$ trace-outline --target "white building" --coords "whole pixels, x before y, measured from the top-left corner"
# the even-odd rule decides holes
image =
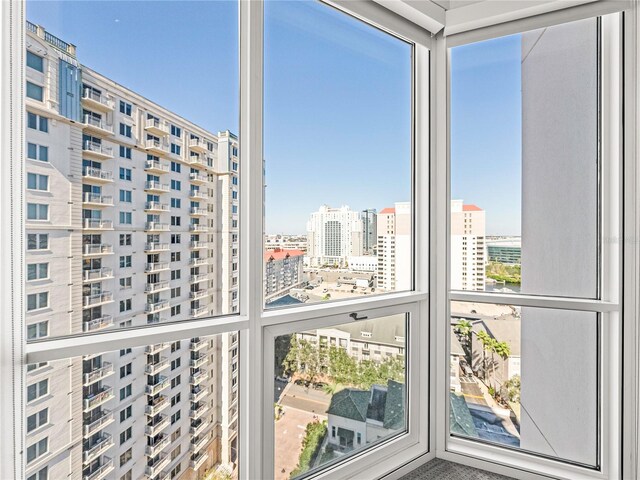
[[[358,256],[362,254],[362,238],[363,228],[359,212],[353,211],[346,205],[339,208],[332,208],[324,204],[317,212],[312,213],[307,224],[307,236],[308,246],[307,255],[310,266],[317,267],[327,265],[345,267],[350,256]]]
[[[380,211],[377,216],[377,233],[378,237],[377,254],[378,271],[377,282],[378,288],[387,291],[396,291],[409,290],[411,286],[412,275],[411,268],[412,257],[411,230],[411,202],[397,202],[393,208],[386,208]]]
[[[285,295],[293,288],[300,288],[304,282],[303,267],[304,252],[300,250],[288,250],[276,249],[264,253],[264,289],[265,301],[268,302]]]
[[[464,204],[462,200],[451,200],[451,262],[450,266],[451,278],[451,290],[468,290],[485,291],[485,266],[486,262],[485,245],[485,211],[475,205]]]
[[[79,63],[75,47],[45,32],[43,28],[27,22],[26,191],[27,332],[31,339],[231,313],[237,310],[238,188],[238,141],[230,132],[213,134]],[[237,444],[237,334],[222,335],[96,354],[30,366],[26,378],[28,432],[26,438],[27,478],[194,478],[218,463],[235,464]]]
[[[350,271],[355,272],[377,272],[377,267],[378,261],[377,256],[369,255],[363,255],[361,256],[353,256],[348,258],[348,267]]]

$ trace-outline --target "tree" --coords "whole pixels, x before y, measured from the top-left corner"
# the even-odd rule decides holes
[[[353,357],[349,356],[345,349],[341,348],[342,347],[331,346],[328,354],[329,374],[336,383],[351,385],[355,385],[357,380],[357,362]]]
[[[481,342],[482,346],[482,366],[483,374],[486,381],[486,370],[487,372],[486,363],[486,353],[491,347],[492,340],[493,340],[487,332],[482,330],[476,334],[477,339]]]
[[[282,363],[283,372],[291,375],[299,371],[300,363],[300,345],[299,341],[295,335],[291,339],[289,349]]]
[[[458,323],[454,326],[454,330],[460,340],[466,355],[468,363],[470,364],[472,363],[471,342],[471,337],[473,333],[472,324],[468,320],[464,319],[460,319]]]

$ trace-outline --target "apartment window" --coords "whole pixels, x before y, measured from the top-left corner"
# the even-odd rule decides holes
[[[49,176],[45,175],[32,173],[27,173],[27,189],[31,190],[48,191],[49,189]]]
[[[170,168],[172,172],[180,173],[181,171],[181,164],[172,161],[170,164]]]
[[[26,97],[42,102],[43,100],[43,87],[35,84],[31,82],[27,81],[26,84]]]
[[[27,294],[27,311],[32,311],[47,308],[49,305],[49,292],[41,292],[39,293]]]
[[[180,244],[181,242],[181,235],[179,234],[171,234],[170,239],[171,244]]]
[[[132,201],[132,191],[128,190],[119,190],[119,195],[121,203],[122,202],[131,203]]]
[[[173,262],[180,261],[181,259],[181,252],[171,252],[170,261]]]
[[[175,287],[170,289],[170,297],[172,298],[176,298],[180,296],[181,294],[181,287]]]
[[[119,109],[120,113],[130,116],[132,115],[132,106],[131,104],[124,101],[120,100],[119,105]]]
[[[48,336],[49,329],[48,327],[49,321],[43,321],[38,323],[27,325],[27,336],[28,340],[33,340],[46,337]]]
[[[181,375],[177,375],[176,377],[172,378],[170,383],[172,389],[176,387],[181,384]]]
[[[120,455],[119,460],[119,464],[121,468],[124,465],[132,459],[132,448],[130,448]]]
[[[119,218],[120,222],[119,223],[123,225],[131,225],[132,223],[132,213],[130,212],[119,212]]]
[[[128,428],[120,433],[119,441],[120,445],[124,444],[126,442],[130,439],[132,438],[132,427],[128,427]]]
[[[171,189],[174,190],[181,190],[181,182],[178,180],[171,179]]]
[[[181,222],[181,217],[177,216],[171,216],[170,218],[170,222],[171,226],[180,226]]]
[[[27,219],[37,221],[45,221],[49,219],[49,206],[45,204],[29,203],[27,205]]]
[[[180,137],[181,135],[181,128],[178,127],[174,125],[171,125],[171,135],[173,136]]]
[[[171,398],[171,406],[172,408],[176,405],[181,401],[181,394],[179,393],[172,397]]]
[[[123,180],[131,181],[132,177],[132,173],[131,169],[122,167],[120,167],[119,170],[119,177],[122,181]]]
[[[234,190],[234,191],[230,192],[232,193],[232,199],[237,200],[238,196],[238,192]]]
[[[181,271],[179,270],[172,270],[170,274],[171,280],[179,280],[181,277]]]
[[[119,131],[120,135],[130,138],[132,137],[132,127],[123,123],[119,123]]]
[[[43,467],[35,473],[27,477],[27,480],[48,480],[48,467]]]
[[[181,349],[181,341],[176,341],[171,344],[170,349],[171,353],[173,353]]]
[[[171,143],[171,148],[170,146],[171,153],[177,155],[181,155],[181,146],[174,143]]]
[[[44,233],[35,233],[33,234],[27,234],[27,250],[47,250],[49,247],[49,235]]]
[[[44,408],[38,412],[28,416],[27,419],[27,433],[31,433],[38,428],[48,423],[48,408]]]
[[[127,407],[120,411],[120,423],[121,423],[132,417],[132,405],[127,406]]]
[[[132,244],[132,235],[130,234],[120,234],[119,237],[119,242],[120,246],[131,246]]]
[[[41,131],[47,133],[48,131],[48,118],[31,112],[27,112],[27,124],[28,128]]]
[[[170,199],[171,208],[181,208],[181,199],[173,198]]]
[[[46,146],[39,145],[32,143],[27,143],[27,158],[32,160],[36,160],[44,162],[49,162],[48,151],[48,147]]]
[[[120,390],[120,401],[121,401],[127,398],[132,395],[132,385],[130,384],[123,387]]]
[[[132,151],[131,147],[119,146],[119,156],[122,158],[131,159],[132,157]]]
[[[181,464],[179,463],[171,470],[170,475],[171,480],[177,478],[181,471]]]
[[[181,451],[181,447],[179,444],[176,448],[171,451],[171,456],[170,454],[171,460],[171,461],[175,460],[180,455]]]
[[[180,420],[181,416],[181,411],[179,410],[177,411],[171,415],[171,425],[175,424],[176,422]]]
[[[121,357],[132,353],[132,349],[131,348],[127,348],[125,349],[121,349],[120,352],[119,351]]]
[[[49,263],[36,263],[32,264],[27,264],[27,281],[47,279],[49,276]]]
[[[132,363],[129,363],[120,367],[120,377],[121,379],[129,375],[131,375],[132,371]]]
[[[123,277],[119,279],[120,288],[123,289],[128,289],[132,287],[132,277]]]
[[[35,54],[27,50],[26,55],[26,60],[27,66],[39,72],[44,72],[43,57]]]
[[[119,309],[120,313],[124,312],[129,311],[132,309],[132,299],[128,298],[129,299],[124,299],[119,301]]]
[[[120,268],[128,268],[132,266],[132,256],[130,255],[126,255],[124,256],[120,256],[119,262]]]
[[[181,305],[177,304],[179,305],[175,305],[171,306],[170,311],[170,316],[173,317],[174,317],[181,314]]]
[[[48,394],[49,392],[49,382],[47,378],[36,383],[27,386],[27,402],[31,402]]]
[[[27,447],[27,464],[35,460],[48,452],[48,436],[31,445]]]
[[[125,473],[125,474],[120,477],[120,480],[132,480],[133,478],[132,474],[132,470],[130,470]]]
[[[232,177],[232,184],[237,186],[238,184],[238,178],[236,177]]]
[[[180,357],[177,358],[171,361],[171,369],[172,371],[180,367],[181,365],[181,361]]]

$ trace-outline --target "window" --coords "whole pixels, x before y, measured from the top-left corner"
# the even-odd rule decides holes
[[[170,297],[173,298],[180,297],[181,293],[181,287],[175,287],[171,289],[171,292]]]
[[[132,201],[132,191],[128,190],[120,190],[119,193],[121,202],[131,203]]]
[[[172,172],[180,173],[181,171],[181,164],[172,161],[170,164],[170,168]]]
[[[175,388],[176,387],[181,384],[181,375],[177,375],[176,377],[172,378],[170,383],[171,385],[171,389]]]
[[[120,167],[119,170],[119,177],[122,181],[123,180],[131,181],[132,177],[131,173],[131,169]]]
[[[132,363],[129,363],[120,367],[120,377],[121,379],[129,375],[131,375],[132,371]]]
[[[47,133],[48,131],[48,118],[31,112],[27,112],[27,118],[28,122],[27,123],[28,128],[41,131]]]
[[[119,131],[120,135],[130,138],[132,137],[132,127],[129,125],[125,125],[127,124],[120,123],[119,126]]]
[[[131,246],[132,244],[132,235],[130,234],[120,234],[119,237],[119,242],[120,246]]]
[[[181,235],[179,234],[171,234],[170,240],[171,242],[171,244],[180,244],[181,242]]]
[[[171,153],[177,155],[181,155],[181,146],[174,143],[171,143],[171,148],[170,146],[171,152]]]
[[[27,205],[27,219],[30,220],[41,221],[45,221],[49,219],[49,206],[45,204],[29,203]]]
[[[123,289],[127,289],[132,288],[132,277],[121,277],[119,280],[120,288]]]
[[[48,480],[48,467],[43,467],[35,473],[27,477],[27,480]]]
[[[131,116],[132,112],[132,106],[131,104],[124,101],[120,100],[119,105],[119,112],[128,116]]]
[[[48,438],[43,438],[37,442],[27,447],[27,463],[29,463],[43,455],[48,452]]]
[[[120,399],[121,401],[128,397],[132,395],[132,385],[130,384],[123,387],[120,390]]]
[[[181,271],[179,270],[172,270],[170,276],[171,276],[171,280],[177,280],[181,278]]]
[[[173,407],[178,404],[181,400],[181,394],[179,393],[172,397],[171,398],[171,407]]]
[[[121,158],[131,159],[132,157],[132,152],[131,147],[120,146],[119,149],[119,154]]]
[[[27,66],[39,72],[44,72],[43,61],[42,57],[34,53],[27,50],[26,54]]]
[[[129,298],[127,299],[120,300],[119,305],[119,310],[122,314],[122,312],[130,311],[132,308],[132,299]]]
[[[46,379],[33,384],[27,386],[27,402],[31,402],[48,394],[49,381]]]
[[[174,125],[171,125],[171,134],[172,136],[181,137],[181,128],[178,127]]]
[[[181,412],[182,411],[178,410],[173,414],[171,416],[171,425],[175,424],[176,422],[180,420],[181,416]]]
[[[179,305],[175,305],[171,306],[170,312],[170,316],[173,317],[174,317],[181,314],[181,305],[177,304]]]
[[[171,369],[172,371],[180,367],[181,365],[181,360],[182,359],[178,358],[171,361]]]
[[[171,216],[170,219],[170,225],[173,226],[180,226],[181,222],[181,217],[177,216]]]
[[[124,256],[120,256],[120,268],[128,268],[132,266],[132,256],[130,255],[126,255]]]
[[[49,187],[49,176],[45,175],[32,173],[27,173],[27,189],[31,190],[48,191]]]
[[[174,190],[181,190],[181,182],[178,180],[171,179],[171,189]]]
[[[130,212],[119,212],[120,225],[121,224],[129,225],[132,224],[132,213]]]
[[[171,252],[171,254],[170,261],[173,262],[180,261],[181,259],[181,252],[177,251],[179,252]],[[173,223],[172,224],[173,226]]]
[[[49,162],[48,150],[47,146],[38,145],[33,143],[27,143],[27,158],[33,160],[38,160],[44,162]]]
[[[27,325],[27,337],[29,340],[33,340],[46,337],[48,336],[48,321],[44,321],[33,324]]]
[[[126,442],[130,439],[132,438],[132,427],[128,427],[128,428],[120,433],[119,442],[120,440],[120,445],[124,444]]]
[[[43,87],[35,84],[31,82],[27,81],[26,84],[26,97],[42,102],[44,98],[43,91]]]
[[[31,415],[27,417],[27,433],[29,433],[44,425],[48,423],[48,408],[44,408],[38,412]]]
[[[49,292],[41,292],[39,293],[33,293],[27,295],[27,311],[32,311],[47,308],[49,305]]]
[[[49,276],[49,263],[36,263],[32,264],[27,264],[27,281],[47,279]]]
[[[119,462],[120,468],[132,459],[132,448],[130,448],[120,455]]]
[[[49,247],[49,235],[44,233],[37,234],[35,233],[31,234],[27,234],[27,250],[47,250]]]
[[[128,419],[132,417],[132,405],[129,405],[124,409],[120,411],[120,423],[121,423]]]

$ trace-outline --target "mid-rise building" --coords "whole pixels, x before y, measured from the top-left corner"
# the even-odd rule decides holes
[[[394,207],[382,209],[377,216],[377,287],[384,291],[392,291],[409,290],[411,286],[411,202],[397,202]]]
[[[377,216],[376,209],[366,209],[361,212],[361,216],[363,227],[363,233],[362,237],[363,241],[362,251],[363,255],[375,255],[377,247]]]
[[[308,248],[307,253],[309,265],[313,267],[329,266],[346,267],[349,256],[358,256],[362,254],[362,246],[363,226],[359,212],[351,210],[347,205],[339,208],[332,208],[324,204],[317,212],[312,213],[307,225],[307,234]]]
[[[265,302],[269,303],[269,301],[274,300],[289,293],[292,288],[300,288],[304,282],[303,269],[304,252],[300,250],[290,250],[276,249],[264,253],[264,288]]]
[[[483,291],[485,287],[485,266],[486,262],[485,245],[485,211],[475,205],[469,204],[464,204],[462,200],[451,200],[451,236],[450,241],[451,252],[450,256],[451,260],[450,270],[451,280],[451,290],[468,290]]]
[[[212,133],[79,63],[74,46],[46,32],[40,25],[26,24],[26,188],[27,336],[32,339],[190,319],[238,311],[238,140],[231,132]],[[105,478],[198,478],[218,463],[234,468],[237,444],[237,335],[231,333],[208,338],[196,338],[112,352],[102,352],[27,367],[27,477],[99,480]]]
[[[520,237],[487,237],[486,242],[488,260],[490,261],[508,264],[521,264],[521,242]]]

